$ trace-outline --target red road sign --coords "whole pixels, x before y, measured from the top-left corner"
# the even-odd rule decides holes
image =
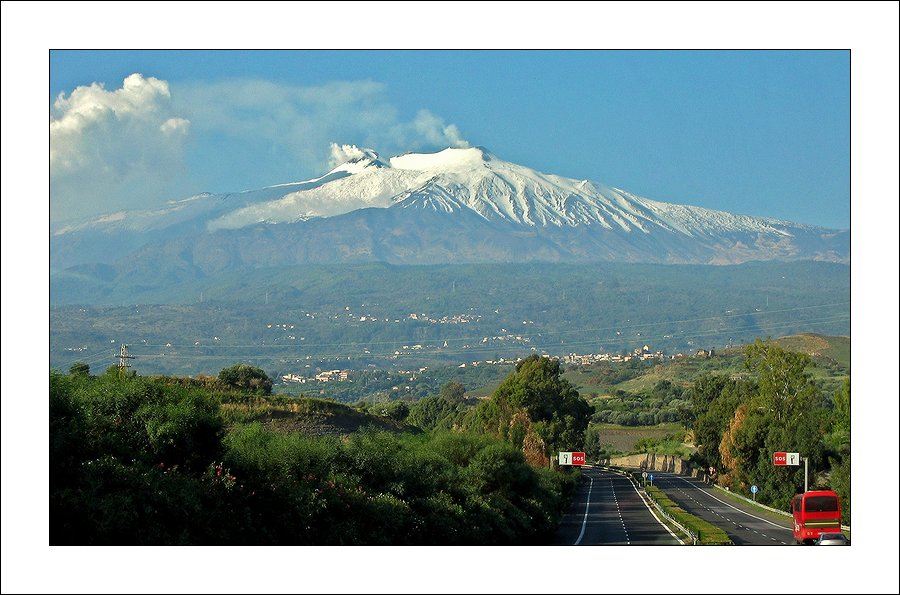
[[[572,465],[584,465],[585,463],[586,457],[584,452],[572,452]]]
[[[773,458],[774,465],[778,466],[782,466],[787,465],[787,452],[775,452]]]

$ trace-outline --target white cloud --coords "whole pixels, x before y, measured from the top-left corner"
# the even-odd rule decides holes
[[[190,126],[190,121],[183,118],[170,118],[163,123],[160,127],[160,130],[165,133],[172,134],[188,134]]]
[[[386,156],[409,151],[469,146],[456,126],[422,108],[411,118],[403,118],[388,97],[386,86],[374,81],[331,82],[316,86],[298,86],[259,80],[234,80],[172,84],[156,78],[134,73],[125,79],[120,89],[108,90],[98,83],[76,88],[70,95],[61,94],[52,105],[50,121],[51,145],[51,219],[64,219],[135,208],[149,208],[194,192],[241,190],[321,175],[330,164],[346,161],[351,146],[371,148]],[[348,144],[331,147],[334,139]]]
[[[136,73],[126,77],[121,88],[109,91],[100,83],[77,87],[69,96],[61,93],[54,103],[50,116],[51,218],[68,218],[124,208],[140,207],[149,202],[157,202],[172,178],[181,172],[183,152],[190,124],[189,120],[172,115],[170,90],[168,82]]]
[[[355,145],[339,145],[335,143],[330,143],[330,155],[328,163],[329,167],[333,168],[350,160],[356,158],[365,157],[365,152]]]
[[[436,145],[443,145],[456,148],[469,148],[469,143],[463,139],[456,125],[452,124],[446,125],[442,119],[436,116],[426,109],[422,109],[418,113],[413,123],[416,132],[429,143]]]
[[[455,125],[447,123],[427,110],[420,110],[412,120],[403,120],[395,106],[388,100],[386,85],[371,81],[331,82],[316,87],[302,87],[257,80],[232,80],[211,84],[197,84],[181,89],[175,100],[179,111],[191,120],[191,127],[197,134],[216,131],[239,142],[248,141],[262,143],[272,159],[280,159],[300,175],[320,175],[323,168],[336,165],[332,142],[336,139],[346,143],[373,149],[385,156],[412,150],[439,150],[449,146],[458,147],[468,146]],[[272,183],[289,180],[268,180]]]

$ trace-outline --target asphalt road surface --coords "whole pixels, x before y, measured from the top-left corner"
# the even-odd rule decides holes
[[[582,467],[583,481],[575,495],[570,509],[564,517],[555,536],[554,544],[563,545],[677,545],[681,543],[670,531],[657,520],[628,478],[612,472],[590,467]]]
[[[780,522],[762,518],[758,509],[749,504],[736,503],[699,479],[654,471],[654,485],[664,491],[666,495],[687,512],[703,519],[723,529],[736,545],[794,545],[791,517],[786,517]]]

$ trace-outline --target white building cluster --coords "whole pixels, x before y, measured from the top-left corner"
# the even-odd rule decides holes
[[[322,372],[312,377],[308,377],[297,374],[286,374],[281,377],[285,383],[294,383],[305,384],[311,382],[341,382],[349,380],[349,370],[331,370]]]

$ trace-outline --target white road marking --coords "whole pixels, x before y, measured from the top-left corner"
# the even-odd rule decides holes
[[[583,522],[580,534],[574,545],[579,545],[583,538],[586,528],[586,524],[588,516],[588,513],[593,482],[593,478],[591,477],[584,516]]]
[[[637,493],[641,501],[651,514],[656,521],[675,539],[681,544],[684,545],[684,542],[669,529],[669,527],[662,522],[657,516],[652,509],[646,502],[643,497],[637,489],[634,483],[630,477],[626,476],[635,492]]]
[[[701,490],[704,494],[741,513],[781,529],[788,531],[794,531],[790,528],[787,528],[760,517],[754,515],[744,511],[720,499],[705,490]],[[700,489],[680,476],[675,476],[679,479],[690,485],[696,489]]]

